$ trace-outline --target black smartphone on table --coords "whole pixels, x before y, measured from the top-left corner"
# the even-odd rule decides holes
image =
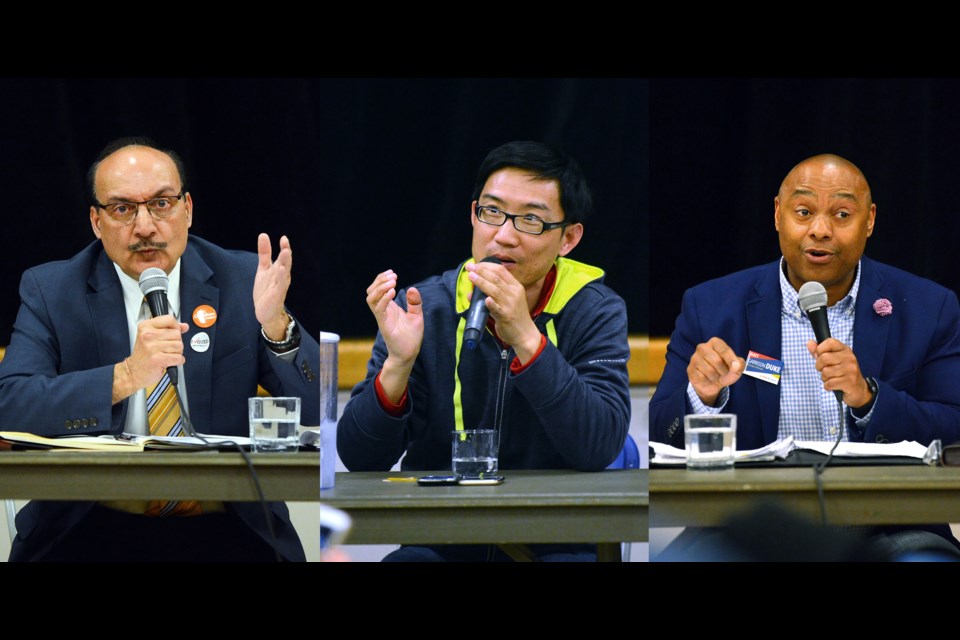
[[[458,476],[454,475],[430,475],[426,476],[422,476],[417,478],[418,485],[425,486],[433,486],[456,485],[458,482]]]

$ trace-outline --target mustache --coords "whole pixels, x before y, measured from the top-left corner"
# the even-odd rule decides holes
[[[166,242],[141,241],[128,246],[128,250],[133,252],[145,250],[151,250],[164,249],[168,246]]]

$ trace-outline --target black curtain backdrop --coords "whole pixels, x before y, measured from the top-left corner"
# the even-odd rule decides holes
[[[669,336],[679,313],[683,290],[700,282],[780,257],[773,217],[773,200],[783,178],[798,161],[820,153],[834,153],[849,159],[865,173],[878,209],[874,234],[867,242],[866,255],[926,277],[955,290],[960,286],[960,224],[956,190],[960,169],[960,80],[947,78],[822,78],[650,79],[650,272],[651,276],[650,335]]]
[[[287,302],[309,332],[333,331],[346,338],[374,336],[377,326],[365,303],[365,289],[379,271],[394,268],[403,287],[454,266],[470,255],[469,205],[476,171],[487,151],[509,140],[530,139],[556,144],[579,160],[595,194],[596,216],[587,222],[584,239],[570,257],[604,267],[608,283],[627,300],[631,333],[647,333],[648,265],[648,82],[642,79],[242,78],[16,78],[0,79],[0,137],[7,208],[5,274],[0,285],[0,345],[8,344],[19,303],[18,286],[21,273],[32,265],[70,257],[93,240],[85,176],[88,166],[107,141],[126,135],[146,135],[181,154],[187,167],[187,187],[194,199],[193,233],[227,248],[255,251],[258,232],[290,236],[294,251],[293,285]]]

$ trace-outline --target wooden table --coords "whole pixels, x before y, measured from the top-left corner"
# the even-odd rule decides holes
[[[337,474],[335,488],[321,491],[321,501],[350,513],[354,523],[348,542],[352,544],[440,544],[463,543],[499,544],[546,543],[600,543],[600,560],[620,560],[620,542],[648,540],[648,495],[646,470],[610,470],[592,473],[569,471],[502,471],[507,480],[500,486],[451,486],[423,487],[407,482],[384,482],[385,478],[427,475],[431,472],[354,472]]]
[[[101,500],[138,499],[184,499],[242,501],[255,501],[259,499],[249,468],[239,453],[223,452],[180,452],[158,451],[136,452],[97,452],[62,450],[44,451],[0,451],[0,499]],[[299,452],[291,454],[249,454],[266,500],[280,501],[319,501],[319,452]]]
[[[809,467],[782,467],[778,468],[740,468],[724,471],[688,471],[684,469],[653,469],[649,472],[651,512],[650,527],[719,526],[730,516],[763,499],[775,501],[780,505],[819,522],[821,516],[813,470]],[[960,522],[960,467],[904,466],[855,466],[828,468],[822,476],[827,517],[830,525],[879,525]]]

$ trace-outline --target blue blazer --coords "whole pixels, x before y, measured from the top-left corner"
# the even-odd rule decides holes
[[[44,436],[116,434],[122,432],[128,401],[112,404],[113,367],[131,353],[121,285],[113,264],[97,240],[69,260],[40,265],[25,272],[20,285],[21,303],[10,344],[0,365],[0,430],[28,431]],[[300,396],[302,409],[301,424],[319,426],[319,344],[301,327],[301,344],[294,363],[283,362],[264,346],[251,300],[258,256],[249,252],[225,250],[196,236],[190,236],[181,263],[181,321],[190,325],[184,341],[203,331],[209,336],[210,347],[202,353],[186,347],[183,369],[190,415],[194,428],[201,433],[246,436],[248,432],[247,398],[256,395],[259,384],[274,396]],[[18,539],[31,545],[55,542],[83,517],[94,503],[31,501],[17,516]],[[289,559],[304,559],[303,549],[290,523],[286,505],[271,502],[283,555]],[[227,505],[268,541],[269,534],[261,507],[255,503],[232,503]],[[205,303],[218,312],[213,326],[203,329],[192,324],[192,310]]]
[[[926,445],[939,437],[945,444],[960,440],[960,304],[955,293],[929,280],[863,257],[854,329],[853,348],[863,375],[878,380],[879,394],[865,433],[859,436],[854,428],[852,438],[869,442],[897,442],[910,439]],[[688,382],[686,368],[697,345],[715,336],[723,339],[742,358],[750,349],[782,360],[779,273],[779,261],[706,282],[684,292],[681,312],[668,347],[665,369],[649,407],[650,440],[684,446],[683,416],[692,411],[685,394]],[[776,440],[779,420],[780,387],[745,375],[730,387],[730,396],[725,411],[738,415],[737,448],[755,449]],[[873,309],[873,303],[881,297],[892,301],[892,315],[880,316]]]

